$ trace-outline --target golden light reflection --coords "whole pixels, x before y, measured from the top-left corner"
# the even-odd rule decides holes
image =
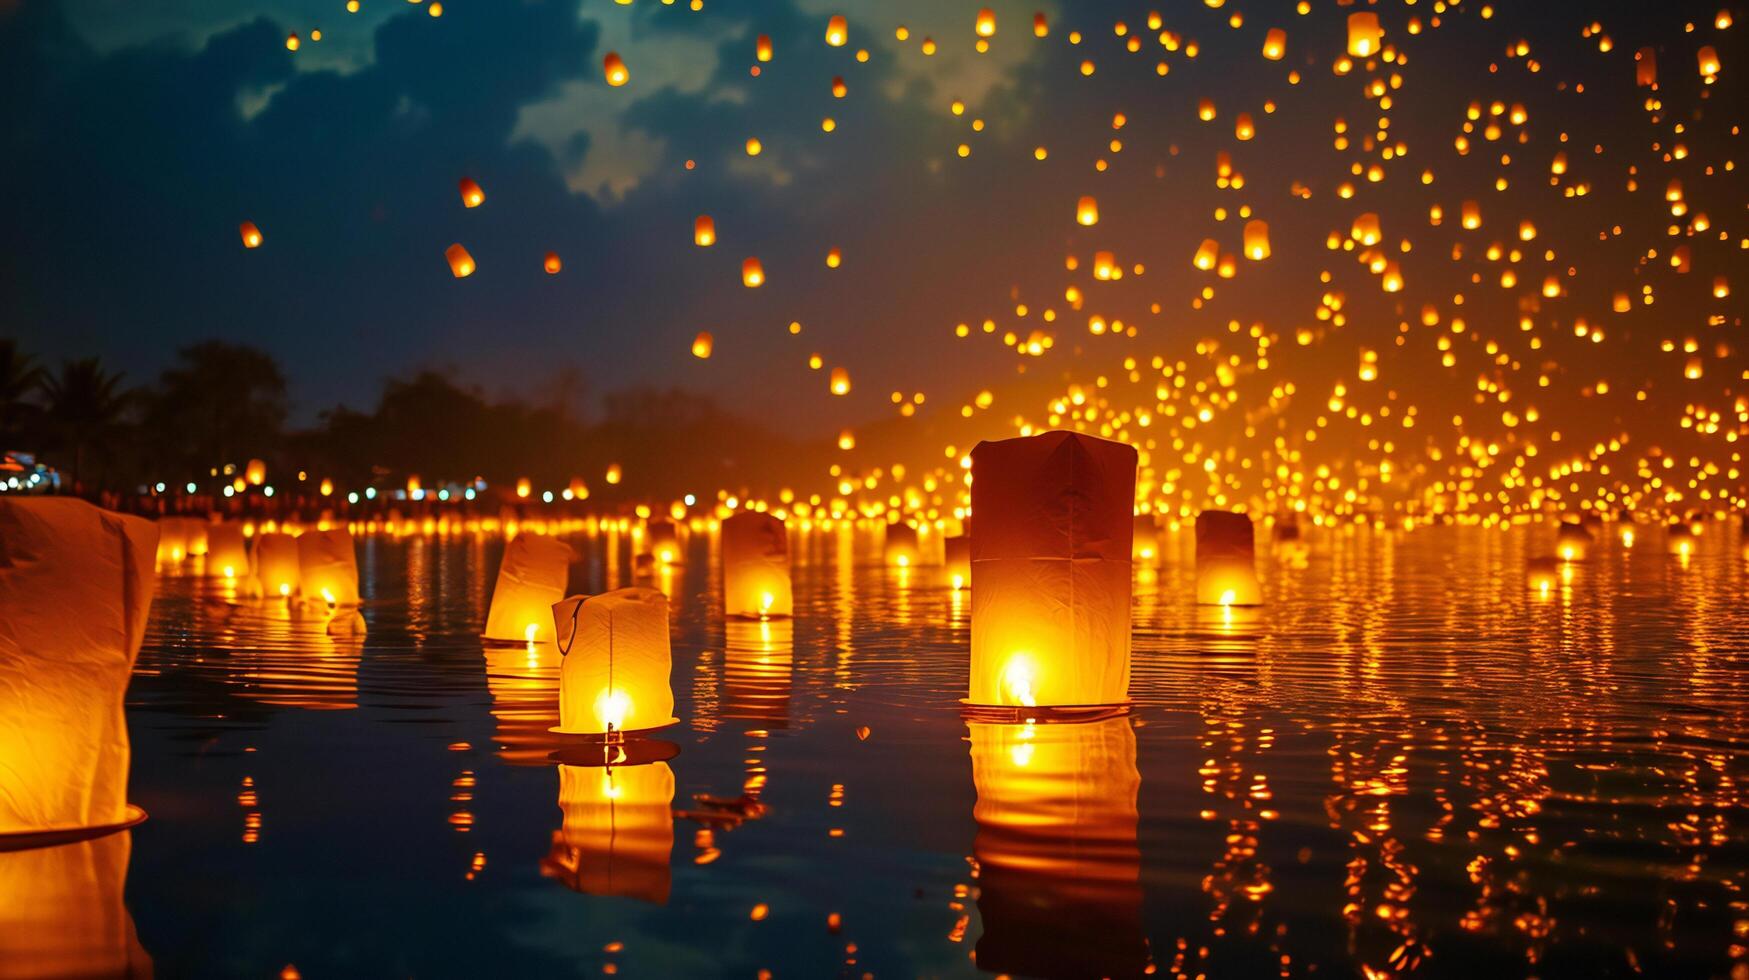
[[[553,832],[550,851],[540,864],[542,875],[559,880],[572,890],[589,894],[632,898],[665,905],[670,893],[674,821],[672,806],[675,790],[674,774],[665,761],[626,766],[558,766],[558,801],[563,817],[561,829]]]

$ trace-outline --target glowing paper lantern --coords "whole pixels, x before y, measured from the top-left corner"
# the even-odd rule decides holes
[[[682,556],[682,551],[679,540],[677,526],[671,521],[659,519],[648,522],[645,537],[645,552],[664,565],[680,563]]]
[[[955,591],[969,587],[971,579],[971,544],[969,535],[949,536],[944,542],[945,570],[950,585]]]
[[[609,51],[604,58],[604,74],[607,84],[613,87],[624,86],[629,80],[629,71],[620,55],[616,52]]]
[[[1269,237],[1269,227],[1266,221],[1258,220],[1250,220],[1244,227],[1243,233],[1245,254],[1250,260],[1258,261],[1268,258],[1271,253]]]
[[[505,545],[483,635],[488,640],[523,643],[553,640],[551,609],[564,599],[570,564],[575,558],[574,550],[556,538],[541,534],[521,533]]]
[[[469,209],[477,207],[484,203],[485,197],[482,187],[472,178],[464,177],[459,180],[459,191],[464,207]]]
[[[290,535],[276,532],[258,533],[254,538],[252,575],[262,590],[268,596],[290,596],[296,591],[301,580],[297,540]]]
[[[972,451],[971,525],[972,624],[969,701],[977,705],[1078,706],[1123,703],[1127,698],[1130,668],[1131,539],[1138,454],[1134,447],[1077,433],[1056,431],[1029,437],[979,443]]]
[[[1667,528],[1666,549],[1669,554],[1685,557],[1692,555],[1696,549],[1696,542],[1694,532],[1687,524],[1679,523],[1673,523]]]
[[[559,273],[562,268],[562,262],[558,253],[549,251],[546,255],[543,262],[543,268],[546,273],[550,275]]]
[[[1262,53],[1267,60],[1278,61],[1284,57],[1285,51],[1286,36],[1285,31],[1279,28],[1272,28],[1267,31]]]
[[[153,567],[158,531],[150,522],[105,511],[74,498],[0,498],[0,835],[109,826],[130,819],[126,797],[130,752],[123,702],[131,670],[140,647],[156,583]]]
[[[1198,515],[1196,522],[1196,559],[1197,581],[1196,600],[1200,605],[1251,606],[1261,604],[1261,593],[1255,567],[1253,525],[1249,516],[1226,511],[1204,511]]]
[[[825,34],[825,41],[830,46],[836,47],[843,46],[847,40],[847,21],[843,15],[834,15],[829,19]]]
[[[700,359],[707,359],[712,355],[714,339],[711,333],[707,331],[700,331],[695,337],[691,346],[691,351],[694,356]]]
[[[460,243],[454,243],[446,249],[445,256],[454,277],[459,278],[464,278],[472,275],[477,268],[472,257]]]
[[[339,607],[355,606],[360,602],[356,556],[352,537],[345,529],[336,529],[307,531],[297,538],[301,597]]]
[[[1132,545],[1132,556],[1135,561],[1144,562],[1153,562],[1160,554],[1157,525],[1153,514],[1141,514],[1135,516],[1133,520]]]
[[[1698,49],[1697,56],[1699,73],[1705,81],[1710,84],[1719,73],[1721,67],[1719,57],[1712,46],[1706,45]]]
[[[159,534],[156,550],[156,562],[163,564],[174,564],[179,563],[189,556],[189,525],[195,523],[186,518],[166,517],[157,522]]]
[[[597,895],[627,897],[659,904],[667,902],[671,886],[670,860],[673,844],[674,774],[665,761],[639,765],[590,767],[560,764],[558,802],[563,816],[561,828],[553,833],[551,851],[541,862],[541,874],[561,881],[574,891]]]
[[[593,596],[568,598],[552,607],[558,645],[562,655],[559,732],[574,734],[603,734],[652,729],[673,723],[674,702],[670,683],[671,661],[667,597],[659,591],[645,588],[628,588]]]
[[[1042,38],[1047,36],[1049,31],[1048,19],[1045,13],[1041,12],[1036,12],[1034,16],[1033,27],[1034,33],[1036,37]]]
[[[1383,32],[1377,13],[1367,12],[1357,12],[1349,15],[1347,20],[1348,54],[1355,57],[1369,57],[1377,53],[1382,47]]]
[[[709,215],[699,215],[695,220],[694,236],[696,245],[700,247],[710,247],[716,242],[716,232],[713,218]]]
[[[1534,558],[1527,565],[1527,585],[1534,591],[1546,595],[1560,584],[1560,568],[1556,558]]]
[[[977,36],[983,38],[993,37],[996,32],[996,13],[990,8],[986,7],[979,9],[976,16],[974,28]]]
[[[1203,271],[1209,271],[1215,268],[1219,255],[1219,243],[1213,239],[1205,239],[1200,244],[1193,258],[1194,267]]]
[[[839,396],[846,395],[851,389],[851,382],[848,370],[842,367],[834,367],[830,373],[829,380],[829,389],[832,394]]]
[[[151,960],[139,943],[131,916],[124,903],[124,890],[131,854],[131,833],[125,831],[76,842],[0,853],[0,977],[149,977],[153,972]]]
[[[1592,533],[1579,523],[1563,523],[1557,533],[1556,552],[1563,561],[1580,561],[1585,559],[1592,541]]]
[[[721,523],[721,544],[724,590],[724,614],[731,617],[761,618],[790,616],[793,612],[787,533],[783,522],[769,514],[742,510]]]
[[[756,60],[762,63],[771,62],[773,55],[773,48],[771,39],[768,34],[760,34],[756,40]]]
[[[902,567],[916,566],[920,563],[921,558],[917,530],[903,521],[886,525],[883,543],[883,561],[887,566]]]
[[[207,529],[208,550],[205,560],[205,575],[232,580],[248,577],[250,570],[250,564],[246,542],[241,524],[232,522],[210,525]]]
[[[1096,199],[1092,196],[1082,196],[1078,201],[1076,217],[1078,224],[1085,226],[1092,226],[1098,223],[1099,217]]]
[[[1128,718],[1119,717],[1079,724],[969,724],[977,832],[973,850],[979,869],[978,909],[983,931],[976,942],[976,962],[982,971],[1030,976],[1142,976],[1150,959],[1141,921],[1140,851],[1137,841],[1139,786],[1135,736]]]
[[[749,288],[757,288],[763,285],[765,276],[761,262],[757,257],[749,257],[742,262],[742,276],[744,285]]]
[[[257,247],[262,243],[263,237],[258,227],[252,221],[242,221],[239,227],[240,236],[245,247],[252,249]]]
[[[1654,87],[1657,83],[1656,53],[1653,47],[1648,46],[1640,48],[1635,56],[1635,69],[1636,85],[1640,87]]]

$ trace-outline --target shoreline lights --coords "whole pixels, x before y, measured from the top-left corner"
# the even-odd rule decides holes
[[[1132,517],[1138,454],[1132,446],[1076,433],[1055,431],[1034,436],[979,443],[972,451],[971,587],[972,591],[969,704],[1037,707],[1106,705],[1127,702],[1130,667]]]

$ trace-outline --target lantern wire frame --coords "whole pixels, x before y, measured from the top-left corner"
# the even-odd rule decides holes
[[[83,827],[58,828],[17,832],[0,833],[0,853],[56,846],[95,839],[134,828],[147,820],[148,814],[142,807],[128,802],[122,821]]]

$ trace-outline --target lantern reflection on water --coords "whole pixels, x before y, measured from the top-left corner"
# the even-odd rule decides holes
[[[783,522],[768,514],[744,510],[727,518],[721,523],[721,545],[724,591],[724,611],[726,616],[756,618],[791,616],[793,612],[787,533]]]
[[[483,637],[491,641],[523,643],[549,641],[553,638],[552,607],[564,598],[570,564],[575,556],[571,548],[559,539],[539,534],[521,533],[506,544],[493,592]]]
[[[521,765],[546,765],[553,741],[549,731],[559,724],[560,670],[561,656],[555,643],[543,642],[511,647],[487,647],[483,650],[487,689],[492,701],[490,710],[497,726],[492,740],[499,746],[499,757],[509,763]]]
[[[1134,733],[1126,716],[1073,724],[969,723],[977,832],[975,841],[982,933],[976,944],[976,963],[982,971],[1061,977],[1136,976],[1146,968],[1148,955],[1141,924],[1140,852],[1137,842],[1139,777]]]
[[[71,498],[0,498],[0,836],[118,825],[140,812],[126,805],[130,750],[123,701],[133,665],[139,651],[156,583],[153,567],[157,530],[150,522],[105,511]]]
[[[976,705],[1059,706],[1116,704],[1127,700],[1130,669],[1131,555],[1137,452],[1132,446],[1060,430],[1035,436],[980,443],[972,450],[972,623],[969,702]]]
[[[765,728],[779,729],[788,727],[794,656],[794,624],[790,619],[752,622],[744,620],[727,622],[725,632],[724,682],[725,689],[722,714],[725,719],[754,722]]]
[[[667,596],[649,588],[627,588],[598,595],[570,597],[552,607],[558,647],[562,654],[559,733],[600,735],[652,729],[673,723],[674,700],[670,683],[671,661]]]
[[[1257,605],[1261,603],[1261,592],[1255,566],[1253,525],[1249,516],[1225,511],[1204,511],[1198,515],[1196,522],[1196,566],[1197,572],[1196,601],[1200,604],[1234,606]]]
[[[123,898],[131,851],[131,833],[124,831],[85,841],[0,853],[0,977],[144,977],[152,974],[152,962],[140,944]]]
[[[266,532],[255,535],[252,559],[252,575],[266,596],[289,597],[296,591],[301,580],[297,541],[290,535],[278,532]]]
[[[640,765],[620,766],[558,766],[559,780],[558,802],[564,818],[561,829],[553,832],[551,851],[541,862],[541,874],[561,881],[575,891],[596,895],[628,897],[662,905],[668,900],[671,884],[670,860],[673,844],[674,774],[665,761]]]

